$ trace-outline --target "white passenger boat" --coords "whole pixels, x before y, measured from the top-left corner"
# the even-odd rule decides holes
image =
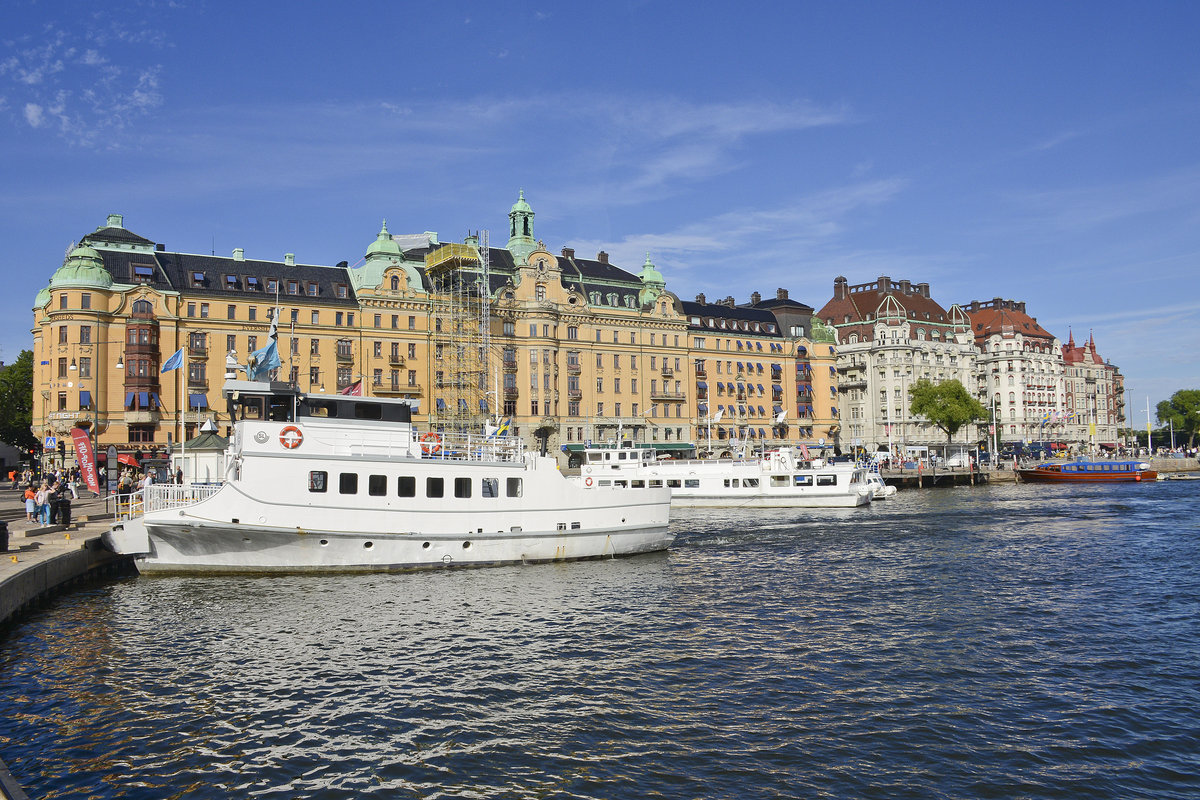
[[[792,447],[773,450],[759,456],[740,459],[658,460],[651,447],[620,446],[587,448],[577,481],[586,489],[602,491],[618,488],[654,489],[665,487],[672,491],[671,504],[683,507],[854,507],[870,503],[871,495],[866,470],[852,463],[835,463],[819,459],[803,459]]]
[[[666,549],[673,538],[668,531],[670,489],[610,486],[605,492],[588,489],[562,475],[554,460],[525,450],[516,437],[457,436],[416,430],[407,401],[335,395],[307,395],[279,383],[233,380],[225,382],[231,414],[238,417],[227,454],[226,482],[212,487],[153,485],[125,500],[105,541],[116,553],[133,554],[141,572],[348,572],[540,562],[622,556]]]

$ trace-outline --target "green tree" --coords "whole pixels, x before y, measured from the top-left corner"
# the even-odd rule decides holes
[[[913,415],[923,417],[946,433],[948,445],[952,440],[954,434],[963,426],[975,420],[987,418],[988,412],[979,401],[968,392],[958,380],[943,381],[935,384],[926,379],[922,378],[909,388],[910,411]]]
[[[1188,447],[1194,446],[1196,434],[1200,429],[1200,390],[1193,389],[1176,391],[1169,400],[1160,401],[1156,408],[1156,415],[1161,425],[1171,425],[1177,434],[1186,434],[1188,438]]]
[[[0,440],[6,443],[23,450],[36,446],[37,440],[30,430],[32,419],[32,367],[33,355],[31,351],[24,349],[13,363],[0,369]]]

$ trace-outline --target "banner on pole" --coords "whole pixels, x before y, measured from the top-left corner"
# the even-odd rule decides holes
[[[71,429],[70,433],[75,447],[77,463],[89,489],[99,495],[99,487],[95,460],[89,437],[87,432],[77,427]]]

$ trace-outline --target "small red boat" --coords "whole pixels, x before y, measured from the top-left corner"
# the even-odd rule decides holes
[[[1151,469],[1149,463],[1137,461],[1087,461],[1082,460],[1064,463],[1044,463],[1031,468],[1016,470],[1022,481],[1035,482],[1067,482],[1096,483],[1157,481],[1157,472]]]

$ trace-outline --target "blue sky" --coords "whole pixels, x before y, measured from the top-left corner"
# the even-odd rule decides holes
[[[0,11],[0,235],[4,240],[0,359],[9,361],[30,344],[31,303],[73,242],[119,211],[130,229],[175,250],[277,259],[292,251],[301,263],[358,262],[385,217],[393,233],[435,230],[447,241],[484,227],[503,245],[509,208],[522,188],[537,214],[536,233],[553,251],[571,245],[583,256],[607,249],[615,263],[636,271],[647,252],[682,298],[773,294],[777,286],[819,309],[839,274],[858,284],[883,275],[927,282],[941,304],[999,297],[1021,300],[1053,334],[1085,338],[1093,329],[1100,353],[1123,369],[1136,410],[1200,381],[1200,19],[1200,3],[755,2],[706,12],[684,3],[410,3],[32,2],[8,0]]]

